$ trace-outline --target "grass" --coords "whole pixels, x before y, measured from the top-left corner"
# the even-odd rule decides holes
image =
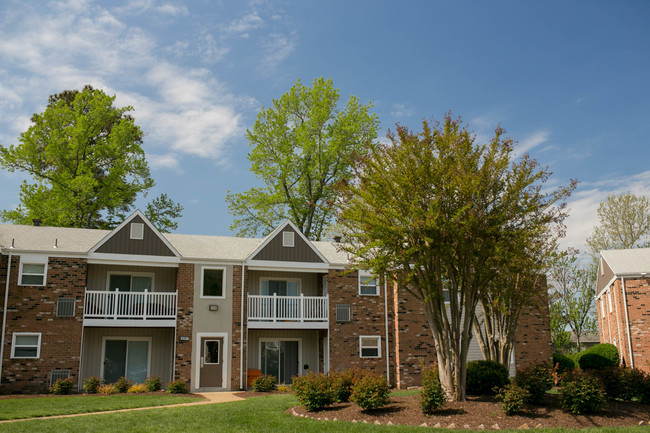
[[[33,420],[0,424],[0,432],[85,432],[89,431],[98,432],[122,433],[161,432],[190,432],[194,433],[213,432],[275,432],[284,433],[313,431],[324,432],[386,432],[390,433],[417,432],[422,433],[422,428],[415,426],[385,426],[337,421],[321,421],[303,418],[296,418],[284,412],[287,408],[296,404],[294,395],[276,395],[252,398],[242,401],[210,405],[155,409],[143,411],[92,415],[79,417],[44,420]],[[629,427],[625,428],[561,429],[538,429],[535,433],[612,433],[639,433],[647,431],[647,427]]]
[[[160,406],[197,401],[201,398],[186,396],[180,396],[160,393],[160,395],[111,395],[103,396],[99,395],[85,396],[62,396],[4,399],[0,400],[0,420],[18,419],[47,416],[82,413],[97,412],[139,407]]]

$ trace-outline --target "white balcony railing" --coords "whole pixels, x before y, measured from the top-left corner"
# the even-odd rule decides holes
[[[110,319],[114,320],[135,319],[147,320],[154,319],[176,319],[176,311],[177,294],[173,292],[134,292],[104,291],[87,291],[85,292],[84,319]]]
[[[303,296],[253,295],[248,295],[248,319],[250,323],[255,321],[264,322],[315,322],[328,323],[328,298],[316,296]]]

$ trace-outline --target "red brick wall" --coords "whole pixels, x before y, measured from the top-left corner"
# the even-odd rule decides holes
[[[176,277],[176,286],[178,294],[178,298],[175,359],[174,380],[181,380],[185,381],[189,388],[191,382],[192,340],[193,311],[194,289],[194,264],[180,263]],[[187,337],[185,341],[181,341],[181,337]]]
[[[538,301],[537,306],[524,308],[520,315],[514,343],[515,359],[515,367],[518,372],[533,364],[548,362],[552,360],[552,351],[549,313],[548,308],[548,299],[545,293]]]
[[[630,335],[633,353],[633,359],[634,367],[650,373],[650,278],[638,278],[634,279],[626,279],[625,283],[628,312]],[[631,364],[629,358],[629,349],[627,349],[627,334],[625,328],[623,328],[623,340],[624,344],[619,347],[621,358],[625,357],[628,368]],[[621,314],[622,327],[625,326],[625,317]]]
[[[233,298],[232,325],[232,347],[231,370],[231,390],[241,389],[241,364],[246,371],[247,362],[246,358],[247,350],[247,337],[246,328],[244,328],[244,341],[242,341],[241,334],[242,327],[246,326],[247,305],[246,304],[247,300],[248,286],[247,269],[245,270],[244,289],[244,317],[241,317],[242,273],[242,266],[235,265],[233,268],[233,289],[232,294]],[[243,344],[243,361],[241,358],[241,350]],[[244,376],[244,388],[246,385],[246,376]]]
[[[373,371],[387,376],[386,358],[388,356],[391,382],[395,382],[395,359],[393,334],[394,330],[391,295],[387,300],[388,308],[389,349],[387,354],[386,348],[385,301],[383,284],[380,288],[380,296],[363,296],[358,294],[358,276],[356,272],[345,274],[338,270],[329,270],[328,279],[330,329],[330,370],[336,371],[355,367],[361,369]],[[359,335],[381,336],[381,358],[361,358],[359,351]],[[351,322],[336,322],[336,304],[351,304]]]
[[[49,374],[54,369],[69,369],[77,387],[78,383],[81,337],[83,326],[83,307],[87,265],[85,259],[64,258],[50,257],[48,261],[46,286],[18,286],[19,256],[12,259],[3,362],[1,392],[45,392],[49,386]],[[11,359],[12,336],[14,332],[42,332],[40,355],[39,359]],[[56,305],[58,297],[72,297],[76,298],[75,318],[56,318]],[[1,266],[6,270],[6,257]],[[2,288],[4,303],[4,280]]]

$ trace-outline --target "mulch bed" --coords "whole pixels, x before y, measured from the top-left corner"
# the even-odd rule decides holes
[[[491,398],[468,397],[467,402],[449,402],[432,416],[426,416],[420,411],[418,395],[391,397],[389,406],[379,409],[365,412],[353,403],[340,403],[318,412],[309,412],[302,407],[291,408],[286,412],[296,416],[304,416],[317,419],[339,420],[385,424],[423,425],[450,428],[481,429],[511,428],[554,428],[558,427],[575,428],[621,426],[646,425],[650,423],[650,406],[627,402],[610,402],[599,414],[573,415],[562,410],[559,403],[559,396],[547,394],[544,406],[529,405],[519,415],[505,416],[498,402]]]

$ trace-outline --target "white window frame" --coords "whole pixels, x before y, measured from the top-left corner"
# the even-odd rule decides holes
[[[42,338],[42,333],[38,332],[14,332],[12,336],[11,359],[40,359],[40,354]],[[16,341],[17,336],[38,336],[36,348],[36,356],[33,357],[29,356],[15,356],[15,349],[17,348]],[[25,348],[33,348],[33,345],[22,345],[18,347]]]
[[[603,318],[607,317],[606,316],[605,298],[601,296],[600,298],[601,312]]]
[[[370,272],[361,272],[361,270],[358,274],[358,292],[360,296],[380,296],[380,287],[379,278]],[[367,287],[372,287],[372,285],[362,284],[362,279],[366,279],[366,281],[370,279],[374,279],[376,284],[375,285],[375,293],[362,293],[361,289],[362,286]]]
[[[260,277],[259,282],[259,294],[261,295],[263,283],[265,281],[275,281],[296,282],[297,284],[297,296],[300,296],[302,293],[302,278],[275,277],[271,277]],[[272,296],[271,294],[267,296]]]
[[[222,351],[222,343],[221,345],[222,340],[220,339],[214,338],[216,339],[211,339],[205,338],[203,341],[203,352],[204,354],[203,359],[204,359],[203,363],[206,365],[221,365],[220,361],[223,354]],[[210,342],[216,342],[218,347],[218,354],[217,361],[216,363],[212,363],[205,361],[205,355],[207,352],[207,343]]]
[[[143,223],[131,222],[129,227],[130,231],[130,239],[133,240],[143,240],[144,238],[144,228],[145,224]],[[140,232],[138,237],[138,231]]]
[[[202,266],[201,269],[200,295],[200,299],[226,299],[226,280],[227,282],[226,273],[226,267],[222,266]],[[205,270],[222,270],[222,296],[210,296],[204,295],[204,278]]]
[[[45,256],[35,256],[27,255],[25,256],[21,256],[19,271],[19,286],[45,286],[47,282],[48,258]],[[22,282],[23,275],[34,276],[42,276],[42,284],[26,284]],[[43,274],[37,273],[25,273],[23,269],[25,265],[43,265]]]
[[[283,231],[282,234],[282,246],[285,247],[295,247],[295,233],[292,231]]]
[[[612,294],[612,290],[611,288],[607,290],[608,296],[609,312],[612,313],[613,311]]]
[[[130,293],[132,290],[132,279],[134,276],[139,277],[151,277],[151,292],[155,291],[155,272],[142,272],[122,271],[116,270],[114,271],[107,271],[106,284],[107,289],[105,290],[111,291],[110,284],[110,277],[113,275],[127,275],[131,277],[131,282],[129,290]]]
[[[366,359],[377,359],[381,358],[381,336],[373,335],[359,335],[359,357]],[[371,339],[376,340],[377,356],[364,356],[362,353],[362,347],[363,349],[362,343],[364,339]],[[364,346],[367,348],[373,348],[370,346]]]

